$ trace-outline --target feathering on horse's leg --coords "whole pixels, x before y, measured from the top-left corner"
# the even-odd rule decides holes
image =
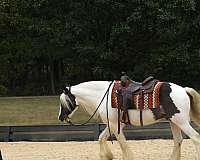
[[[133,160],[134,158],[133,154],[127,143],[127,142],[122,129],[123,129],[123,126],[121,126],[120,129],[120,134],[118,134],[117,130],[118,132],[117,128],[114,133],[118,142],[119,142],[120,146],[120,147],[122,151],[123,160]]]
[[[172,155],[171,154],[170,160],[180,160],[181,158],[181,146],[183,139],[182,135],[181,130],[177,125],[172,122],[170,122],[170,124],[173,136],[174,141],[174,145]]]
[[[111,160],[113,159],[113,155],[109,147],[108,148],[107,139],[108,139],[110,135],[109,132],[108,127],[106,127],[100,135],[99,137],[100,151],[100,156],[101,160]]]

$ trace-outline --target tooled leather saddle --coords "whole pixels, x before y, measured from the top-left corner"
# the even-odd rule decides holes
[[[117,90],[117,96],[123,98],[122,103],[121,105],[125,108],[123,109],[129,109],[130,105],[129,99],[130,100],[133,94],[134,95],[141,95],[142,98],[143,96],[143,95],[148,93],[152,93],[156,84],[157,84],[158,80],[151,76],[147,78],[142,82],[141,83],[133,81],[134,80],[127,80],[126,85],[127,86],[123,86],[122,84],[125,83],[121,81],[121,87],[120,86]]]
[[[145,99],[147,94],[147,99],[149,98],[148,95],[152,95],[157,87],[155,87],[158,83],[160,81],[151,76],[146,78],[144,81],[140,82],[136,82],[130,79],[127,75],[123,75],[120,81],[116,81],[116,82],[113,88],[113,94],[116,94],[115,99],[113,97],[112,104],[113,108],[118,108],[118,130],[119,128],[119,124],[121,120],[124,123],[130,123],[128,113],[128,109],[139,109],[140,111],[140,122],[141,126],[143,126],[142,111],[144,109]],[[139,102],[137,105],[135,101],[134,103],[134,98],[137,97]],[[123,112],[122,118],[120,121],[120,115],[121,111]],[[159,87],[161,86],[159,85],[158,85]],[[117,105],[117,106],[114,105],[118,104]]]

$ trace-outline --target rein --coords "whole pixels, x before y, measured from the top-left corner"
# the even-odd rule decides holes
[[[111,133],[109,121],[108,106],[109,91],[109,90],[112,84],[113,84],[113,80],[109,85],[105,93],[98,106],[94,112],[89,119],[85,122],[81,124],[74,124],[70,119],[66,121],[71,125],[76,126],[86,125],[94,116],[97,112],[101,105],[106,95],[107,95],[106,100],[106,106],[107,116],[107,120],[108,128],[112,144],[113,144],[112,136]]]
[[[108,110],[108,104],[109,90],[113,82],[113,80],[109,85],[105,93],[96,109],[89,119],[85,122],[81,124],[75,124],[70,120],[66,121],[71,125],[76,126],[86,125],[88,122],[89,124],[89,122],[94,116],[97,112],[101,105],[103,101],[107,94],[106,102],[106,106],[107,116],[107,121],[110,135],[111,135],[109,123]]]

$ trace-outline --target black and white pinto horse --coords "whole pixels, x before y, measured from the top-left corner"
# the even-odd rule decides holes
[[[174,114],[168,119],[170,124],[174,140],[174,146],[172,154],[169,160],[180,160],[181,156],[181,144],[183,140],[181,130],[192,140],[196,148],[197,160],[200,160],[200,135],[194,130],[190,124],[190,120],[193,120],[196,124],[200,126],[200,96],[197,91],[191,88],[184,88],[175,84],[171,83],[164,82],[166,87],[160,90],[160,94],[163,94],[166,99],[164,98],[161,103],[163,108],[169,108],[164,112],[170,112],[170,106],[175,106],[179,112],[174,112]],[[58,118],[62,121],[70,117],[79,106],[84,108],[89,114],[93,114],[102,99],[103,96],[109,87],[108,107],[108,111],[110,131],[116,138],[120,145],[121,151],[122,149],[123,160],[133,160],[134,158],[132,152],[127,143],[122,128],[123,130],[124,125],[122,122],[120,125],[120,132],[118,135],[118,113],[117,109],[111,107],[111,95],[113,83],[109,89],[110,82],[106,81],[92,81],[88,82],[85,82],[71,87],[71,90],[67,87],[60,97],[60,109]],[[113,156],[109,147],[108,148],[107,140],[110,136],[108,125],[99,136],[100,152],[100,158],[103,160],[109,160],[113,159]],[[151,110],[147,109],[143,111],[143,124],[146,125],[155,123],[161,121],[155,119],[154,115]],[[140,125],[140,111],[132,109],[128,111],[131,125]],[[107,102],[105,97],[103,101],[99,108],[97,113],[101,118],[104,123],[107,124],[107,111],[106,106]],[[164,92],[167,90],[166,94]]]

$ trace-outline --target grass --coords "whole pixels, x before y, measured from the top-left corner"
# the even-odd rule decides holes
[[[0,98],[0,125],[31,125],[36,124],[34,125],[41,124],[63,124],[57,119],[59,108],[59,97],[57,96],[43,96],[41,97],[10,97]],[[86,121],[89,117],[89,115],[82,110],[80,108],[74,115],[72,119],[72,121],[76,123],[80,123]]]
[[[58,120],[57,115],[58,117],[59,105],[59,97],[57,96],[38,96],[34,97],[1,97],[0,100],[0,125],[19,125],[50,124],[64,124]],[[82,123],[86,121],[90,116],[84,111],[80,108],[74,115],[71,120],[75,123]],[[96,122],[96,120],[91,120],[91,122]]]

